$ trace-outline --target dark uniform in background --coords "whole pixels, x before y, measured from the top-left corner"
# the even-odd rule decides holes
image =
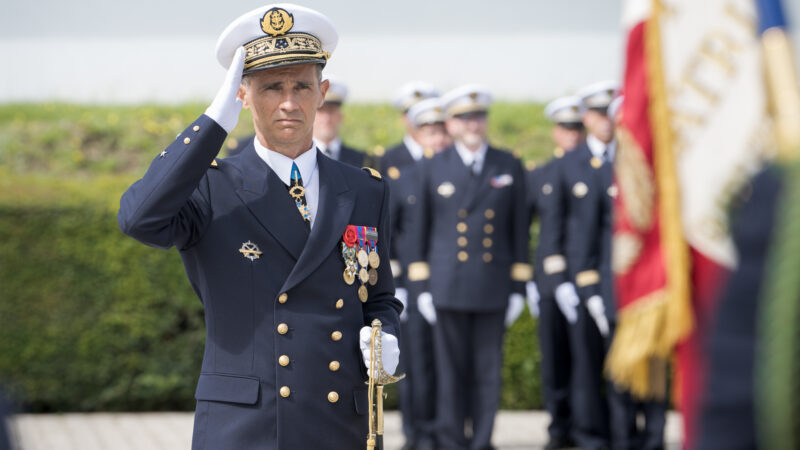
[[[431,326],[423,317],[417,308],[416,297],[421,293],[409,288],[406,277],[410,254],[409,249],[413,241],[410,230],[418,203],[419,187],[419,171],[417,165],[422,163],[424,153],[430,159],[435,149],[424,149],[412,136],[407,135],[402,143],[388,151],[380,162],[391,191],[391,205],[392,241],[390,253],[398,298],[404,302],[405,309],[401,318],[402,341],[401,354],[401,368],[406,374],[406,379],[400,386],[400,405],[403,421],[403,431],[406,438],[404,449],[431,450],[436,448],[435,436],[436,386],[435,359]],[[430,98],[412,104],[405,115],[410,127],[410,132],[415,132],[418,127],[438,123],[443,126],[444,116],[438,99]],[[411,99],[420,99],[422,95],[416,95]]]
[[[576,97],[562,97],[548,104],[545,109],[545,114],[554,124],[553,136],[558,146],[554,152],[554,157],[544,165],[533,168],[527,172],[528,180],[527,186],[531,219],[541,218],[538,244],[534,260],[534,278],[539,297],[538,306],[531,305],[531,311],[539,311],[538,333],[541,356],[541,375],[545,406],[551,417],[551,422],[548,428],[549,440],[546,449],[568,448],[573,444],[571,436],[572,416],[570,402],[572,372],[567,320],[557,305],[554,294],[555,289],[564,279],[555,278],[544,270],[544,257],[552,255],[561,255],[563,243],[563,229],[550,219],[543,220],[550,212],[560,210],[552,204],[553,178],[558,170],[557,166],[565,152],[562,146],[570,150],[573,140],[578,140],[584,135],[580,117],[580,100]],[[532,296],[529,289],[529,303]]]
[[[757,326],[767,258],[774,236],[776,214],[783,190],[781,178],[776,167],[771,166],[756,175],[741,196],[740,203],[732,215],[732,233],[739,259],[738,267],[730,277],[720,299],[707,346],[710,359],[706,394],[700,412],[698,450],[733,449],[758,449],[755,412],[755,383],[756,350],[759,344]]]
[[[409,265],[409,282],[420,286],[419,309],[423,308],[423,297],[432,298],[436,317],[434,336],[436,349],[438,446],[444,449],[491,449],[491,436],[500,393],[504,320],[512,293],[522,298],[525,282],[530,280],[531,270],[527,263],[528,217],[525,205],[524,174],[520,163],[511,153],[487,146],[480,171],[466,165],[458,149],[459,137],[453,136],[457,143],[420,165],[419,211],[412,231],[415,242],[413,263]],[[466,86],[445,95],[449,120],[462,114],[482,114],[483,122],[491,99],[487,91],[474,86]],[[472,427],[471,436],[465,434],[465,423],[469,417]]]
[[[388,262],[389,224],[389,190],[377,172],[368,173],[333,160],[312,149],[318,172],[318,208],[310,224],[304,221],[282,178],[257,154],[252,144],[237,155],[220,161],[215,158],[228,134],[224,128],[205,114],[185,129],[171,145],[156,157],[144,177],[132,185],[122,197],[118,217],[122,232],[153,247],[179,249],[191,285],[204,306],[207,336],[201,372],[196,391],[197,404],[192,445],[194,449],[262,449],[359,448],[366,442],[368,409],[365,365],[359,346],[359,331],[374,319],[381,319],[384,332],[398,336],[400,303],[393,297],[394,288],[388,263],[377,267],[377,283],[367,285],[367,297],[358,295],[359,284],[349,285],[342,279],[345,268],[341,245],[347,225],[376,227],[378,256]],[[332,25],[320,13],[288,4],[254,10],[235,22],[249,30],[262,28],[261,19],[270,13],[293,17],[293,31],[320,38],[324,49],[336,35]],[[325,63],[316,56],[288,51],[269,60],[268,68],[283,62]],[[235,29],[222,35],[218,49],[242,47]],[[245,58],[244,66],[259,69],[259,61]]]

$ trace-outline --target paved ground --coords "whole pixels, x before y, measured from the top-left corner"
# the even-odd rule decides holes
[[[189,450],[192,428],[192,413],[95,413],[86,414],[18,415],[10,420],[10,427],[18,450]],[[549,418],[546,413],[539,411],[504,411],[499,413],[494,431],[494,444],[501,450],[540,449],[546,442],[546,428]],[[398,412],[387,412],[385,422],[386,434],[385,438],[386,450],[398,450],[403,442],[400,430],[400,417]],[[681,433],[680,416],[670,412],[667,423],[666,435],[667,449],[680,450]]]

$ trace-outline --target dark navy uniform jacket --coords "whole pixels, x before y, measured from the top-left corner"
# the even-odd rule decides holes
[[[455,147],[450,147],[419,164],[420,182],[419,206],[412,230],[412,264],[409,268],[409,279],[415,283],[422,283],[417,292],[430,291],[436,308],[470,312],[499,311],[507,308],[509,295],[514,291],[524,296],[524,282],[530,279],[530,267],[528,263],[529,217],[527,211],[524,172],[519,160],[507,152],[489,146],[480,175],[474,175],[459,156]],[[418,275],[413,265],[419,262],[428,262],[429,277]]]
[[[564,249],[565,222],[563,217],[564,209],[561,190],[556,191],[554,187],[559,184],[560,170],[557,166],[563,162],[564,152],[560,151],[545,165],[537,169],[535,186],[529,186],[531,194],[535,196],[535,208],[539,218],[540,226],[538,243],[535,254],[535,275],[540,291],[554,291],[559,284],[570,281]]]
[[[533,257],[534,275],[540,290],[546,287],[551,291],[555,286],[546,286],[540,284],[546,279],[542,266],[542,260],[544,256],[541,251],[543,240],[552,239],[552,233],[555,232],[560,236],[562,230],[548,230],[542,220],[542,215],[545,211],[549,198],[547,194],[552,194],[552,181],[551,181],[554,165],[554,161],[550,161],[544,165],[537,166],[531,170],[526,170],[527,184],[527,203],[529,222],[533,222],[535,217],[539,218],[540,227],[536,250]]]
[[[380,158],[379,163],[380,169],[382,173],[386,174],[390,171],[394,171],[391,168],[393,167],[400,170],[406,167],[415,165],[416,161],[406,147],[405,143],[402,142],[387,150],[385,154]]]
[[[149,245],[162,248],[178,247],[193,289],[204,304],[207,333],[204,357],[196,392],[197,404],[193,442],[194,449],[245,449],[356,448],[363,445],[367,430],[367,408],[366,373],[358,345],[360,328],[379,317],[385,332],[398,335],[400,303],[395,299],[389,264],[380,264],[377,285],[368,286],[369,298],[362,304],[357,295],[358,282],[348,286],[341,277],[345,267],[341,253],[342,235],[347,225],[378,227],[378,255],[388,263],[389,222],[388,213],[389,193],[385,183],[363,171],[335,161],[318,152],[319,188],[319,209],[310,235],[283,182],[256,153],[251,144],[234,157],[215,161],[227,133],[208,116],[201,116],[153,161],[146,174],[123,195],[118,216],[121,231]],[[246,245],[263,253],[252,259],[240,251]]]
[[[405,279],[408,265],[410,263],[409,240],[414,210],[417,206],[418,186],[418,172],[416,168],[416,162],[408,151],[404,143],[401,143],[389,149],[380,159],[378,163],[386,181],[391,188],[390,209],[392,242],[390,249],[390,256],[393,260],[395,276],[395,285],[405,287],[407,284]],[[410,304],[416,302],[416,295],[411,295],[408,300]]]
[[[340,148],[339,161],[350,165],[354,167],[360,168],[365,166],[366,154],[363,152],[347,146],[346,147],[343,143]]]
[[[563,247],[567,264],[568,280],[574,282],[580,298],[584,301],[594,295],[600,295],[603,299],[607,315],[613,323],[616,307],[613,296],[613,278],[611,272],[611,244],[613,199],[616,194],[616,188],[613,184],[613,164],[595,158],[593,163],[592,153],[585,141],[567,154],[554,166],[558,172],[553,179],[553,189],[551,194],[555,209],[548,213],[554,216],[548,219],[552,224],[559,216],[563,222],[564,236]]]

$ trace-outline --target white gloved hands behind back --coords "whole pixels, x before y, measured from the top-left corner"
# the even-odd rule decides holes
[[[556,289],[554,294],[559,308],[566,319],[571,324],[575,324],[577,321],[577,306],[579,305],[580,301],[574,285],[568,281],[559,285]]]
[[[224,81],[211,104],[207,109],[205,113],[208,117],[212,119],[224,129],[227,133],[231,133],[237,124],[242,107],[242,102],[237,96],[241,84],[245,55],[244,48],[240,47],[236,52],[227,73]]]
[[[399,363],[399,356],[400,352],[397,338],[394,335],[381,331],[381,350],[382,364],[385,371],[391,375],[395,372]],[[360,329],[359,338],[360,348],[365,366],[369,371],[371,362],[370,355],[370,343],[372,328],[368,326],[365,326]]]

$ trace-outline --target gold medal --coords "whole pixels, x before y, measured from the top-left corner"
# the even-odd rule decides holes
[[[369,253],[368,258],[369,265],[374,269],[378,268],[380,264],[380,258],[378,254],[375,250],[374,250]]]
[[[378,279],[378,275],[376,270],[374,268],[370,269],[369,269],[368,273],[369,277],[368,280],[369,284],[373,286],[377,283]]]
[[[366,286],[363,285],[359,287],[358,292],[358,296],[361,302],[366,302],[368,298],[368,292]]]
[[[368,282],[369,278],[369,276],[368,271],[364,268],[362,267],[359,272],[359,278],[362,283],[364,283]]]
[[[357,256],[359,264],[363,267],[367,267],[369,263],[369,259],[367,254],[365,250],[363,248],[358,250]]]
[[[353,284],[355,280],[354,271],[352,271],[348,268],[346,268],[343,273],[343,278],[345,282],[349,285]]]

